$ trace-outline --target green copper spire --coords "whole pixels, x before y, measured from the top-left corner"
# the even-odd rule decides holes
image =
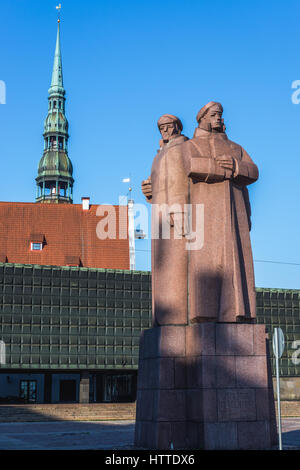
[[[60,20],[58,23],[57,37],[55,53],[54,60],[52,76],[51,86],[49,90],[49,94],[53,93],[58,92],[65,94],[65,91],[63,87],[63,83],[62,62],[60,42]]]
[[[63,86],[62,60],[61,56],[60,39],[60,20],[58,20],[58,28],[52,76],[51,86],[48,91],[49,95],[48,99],[49,103],[48,114],[44,123],[44,152],[38,167],[38,175],[36,179],[37,189],[36,202],[65,203],[73,203],[73,169],[71,161],[68,156],[68,148],[67,148],[69,136],[68,131],[68,122],[65,113],[65,90]]]

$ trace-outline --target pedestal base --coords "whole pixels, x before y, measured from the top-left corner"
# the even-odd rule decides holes
[[[135,441],[135,446],[154,449],[170,449],[172,444],[174,449],[267,449],[277,444],[277,435],[275,409],[266,331],[264,325],[232,323],[203,323],[190,326],[168,326],[153,328],[142,333],[140,344]]]

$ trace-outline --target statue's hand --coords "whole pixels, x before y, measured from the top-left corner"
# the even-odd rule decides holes
[[[152,188],[151,179],[150,177],[144,181],[143,180],[141,185],[142,191],[144,195],[148,200],[152,199]]]
[[[232,171],[233,173],[235,169],[235,162],[234,158],[229,155],[223,155],[221,156],[216,157],[216,159],[219,165],[224,168]]]

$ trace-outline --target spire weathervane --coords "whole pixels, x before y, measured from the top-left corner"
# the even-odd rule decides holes
[[[60,23],[60,19],[61,7],[61,2],[57,7],[56,5],[56,9],[58,14],[58,23]]]

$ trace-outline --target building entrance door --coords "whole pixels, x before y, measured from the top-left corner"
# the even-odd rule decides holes
[[[104,397],[103,395],[104,402],[122,402],[131,401],[132,395],[132,375],[108,375],[104,377]]]
[[[30,403],[35,403],[37,398],[37,381],[35,380],[21,380],[20,383],[20,398],[24,399],[25,402]]]
[[[76,380],[60,380],[60,401],[63,402],[76,402]]]

